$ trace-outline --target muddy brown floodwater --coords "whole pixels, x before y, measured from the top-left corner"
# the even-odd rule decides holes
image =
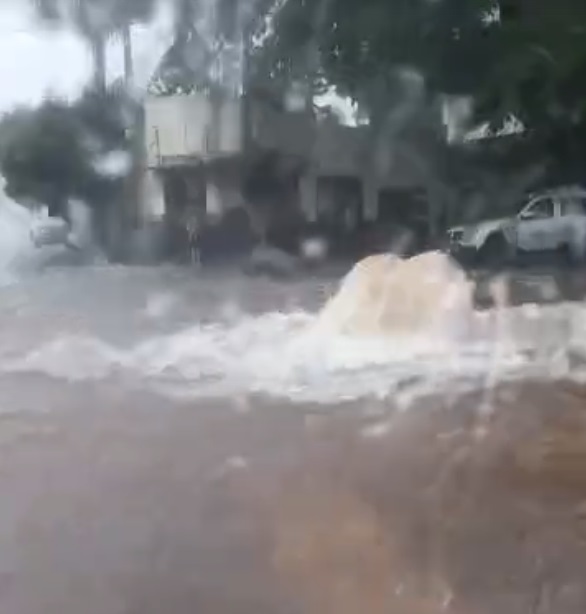
[[[573,384],[526,383],[497,389],[491,415],[481,411],[481,396],[471,393],[449,402],[423,398],[408,411],[397,411],[390,400],[357,407],[355,402],[338,405],[335,412],[258,398],[244,410],[240,403],[199,402],[196,406],[106,408],[88,415],[70,408],[48,414],[6,416],[2,421],[0,448],[0,491],[5,494],[0,511],[0,611],[7,614],[259,614],[265,613],[369,614],[576,614],[586,612],[586,391]]]
[[[275,340],[252,335],[249,321],[201,336],[199,319],[212,317],[225,296],[254,313],[290,305],[292,310],[320,304],[325,282],[291,285],[245,280],[198,280],[174,270],[129,271],[113,270],[50,274],[0,292],[3,323],[0,371],[0,614],[582,614],[586,611],[586,387],[558,378],[501,382],[491,393],[452,388],[412,398],[407,409],[398,387],[385,396],[307,402],[254,390],[212,396],[173,397],[146,386],[155,375],[153,354],[175,351],[174,369],[201,357],[187,352],[178,340],[212,343],[209,359],[221,357],[232,369],[231,354],[238,351],[268,369],[265,352],[247,352],[248,345],[269,343],[276,363],[287,359],[279,342],[290,338],[275,327]],[[144,380],[135,375],[143,356],[150,360]],[[349,369],[344,377],[359,384],[363,371]],[[8,367],[21,353],[26,359],[15,372]],[[134,350],[135,340],[148,341],[148,352]],[[374,369],[370,374],[383,379],[388,372]],[[125,376],[122,367],[132,363],[132,375]],[[104,369],[106,359],[116,364],[114,371]],[[237,385],[244,372],[234,370]]]

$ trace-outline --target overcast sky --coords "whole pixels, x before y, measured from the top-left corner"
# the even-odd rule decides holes
[[[20,8],[16,8],[17,4],[0,5],[0,104],[0,113],[4,113],[19,104],[33,104],[41,100],[47,93],[73,98],[89,79],[91,63],[87,48],[77,36],[65,30],[48,31],[36,26],[28,11],[25,0],[20,0]],[[144,84],[154,69],[170,41],[172,20],[170,14],[162,12],[150,26],[134,26],[133,33],[135,68],[138,81]],[[112,40],[108,50],[108,74],[111,79],[121,76],[123,63],[120,45]]]

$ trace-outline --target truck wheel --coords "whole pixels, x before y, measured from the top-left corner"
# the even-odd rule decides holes
[[[488,237],[479,251],[479,261],[484,265],[493,268],[497,268],[505,265],[509,262],[510,256],[510,247],[504,236],[500,233],[494,233]]]

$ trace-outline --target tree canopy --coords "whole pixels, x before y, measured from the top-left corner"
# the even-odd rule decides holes
[[[397,72],[407,69],[423,75],[428,93],[472,96],[478,117],[497,125],[512,113],[528,126],[541,128],[581,122],[586,112],[586,50],[586,4],[580,0],[560,0],[553,5],[547,0],[350,0],[218,0],[212,3],[199,0],[31,0],[44,20],[67,20],[88,38],[113,33],[129,22],[147,20],[158,2],[171,2],[178,10],[176,41],[161,69],[176,82],[199,80],[205,84],[210,66],[224,53],[224,63],[232,61],[226,49],[237,40],[237,23],[245,28],[244,37],[251,58],[252,76],[261,74],[274,84],[288,84],[293,79],[308,79],[315,85],[334,84],[339,92],[360,101],[366,107],[374,105],[376,100],[392,100],[397,93]],[[215,19],[214,32],[202,33],[202,17],[207,11]],[[178,76],[177,64],[190,69]]]
[[[275,6],[261,45],[252,50],[253,72],[277,87],[286,87],[292,80],[305,79],[315,86],[334,85],[340,94],[352,97],[368,115],[377,139],[389,138],[384,129],[394,108],[405,103],[409,90],[404,76],[415,73],[422,79],[428,103],[444,96],[468,97],[473,102],[469,128],[487,121],[496,131],[512,116],[526,127],[525,139],[531,140],[536,156],[551,156],[560,179],[582,176],[586,155],[586,4],[581,0],[560,0],[553,5],[549,0],[356,0],[280,0]],[[406,127],[409,122],[404,118],[400,121]]]
[[[261,82],[282,92],[294,81],[304,81],[316,90],[334,85],[340,94],[352,97],[365,110],[378,137],[389,135],[382,127],[393,127],[395,138],[397,126],[414,141],[426,141],[441,159],[441,146],[429,118],[437,109],[437,98],[443,95],[469,96],[474,102],[475,120],[498,126],[512,114],[528,128],[528,134],[541,147],[553,152],[562,161],[586,159],[586,4],[581,0],[559,0],[553,7],[548,0],[326,0],[218,0],[212,3],[198,0],[159,0],[173,3],[177,10],[176,41],[163,61],[158,75],[170,88],[211,90],[218,78],[213,69],[221,58],[225,66],[236,61],[241,40],[248,58],[245,88]],[[129,21],[148,19],[158,0],[34,0],[43,19],[67,19],[91,39],[94,32],[104,37]]]
[[[48,205],[52,214],[64,216],[67,212],[66,204],[69,198],[79,198],[95,207],[99,207],[111,201],[121,189],[123,177],[105,174],[100,170],[99,162],[107,152],[128,150],[125,113],[132,103],[125,98],[122,91],[114,90],[101,94],[88,90],[78,101],[72,104],[57,100],[47,100],[39,108],[20,108],[4,116],[0,122],[0,169],[6,181],[6,190],[14,199],[36,205]]]
[[[304,48],[314,46],[320,59],[315,67],[343,93],[361,100],[376,82],[380,93],[391,92],[398,69],[412,69],[423,76],[429,93],[473,96],[479,115],[497,124],[511,113],[529,125],[542,125],[553,121],[558,122],[562,116],[576,120],[586,112],[586,88],[583,77],[586,71],[586,4],[578,0],[561,0],[553,5],[546,0],[436,0],[284,0],[272,22],[271,31],[259,52],[275,77],[303,72]]]

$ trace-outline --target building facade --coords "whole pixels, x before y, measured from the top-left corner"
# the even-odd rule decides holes
[[[343,125],[331,120],[320,121],[313,113],[305,110],[287,111],[265,101],[231,97],[213,98],[201,92],[187,95],[149,96],[145,101],[145,174],[142,216],[145,221],[163,220],[173,209],[194,201],[211,217],[221,217],[234,208],[257,204],[262,191],[248,189],[249,180],[269,158],[273,161],[272,168],[282,179],[287,191],[266,188],[264,198],[282,201],[305,222],[356,225],[359,221],[372,222],[382,217],[388,218],[389,194],[402,195],[411,201],[411,209],[418,207],[419,218],[428,214],[424,181],[418,169],[401,155],[391,155],[383,173],[376,172],[368,156],[368,127]],[[180,190],[176,183],[184,183]],[[269,173],[265,172],[266,185]]]

